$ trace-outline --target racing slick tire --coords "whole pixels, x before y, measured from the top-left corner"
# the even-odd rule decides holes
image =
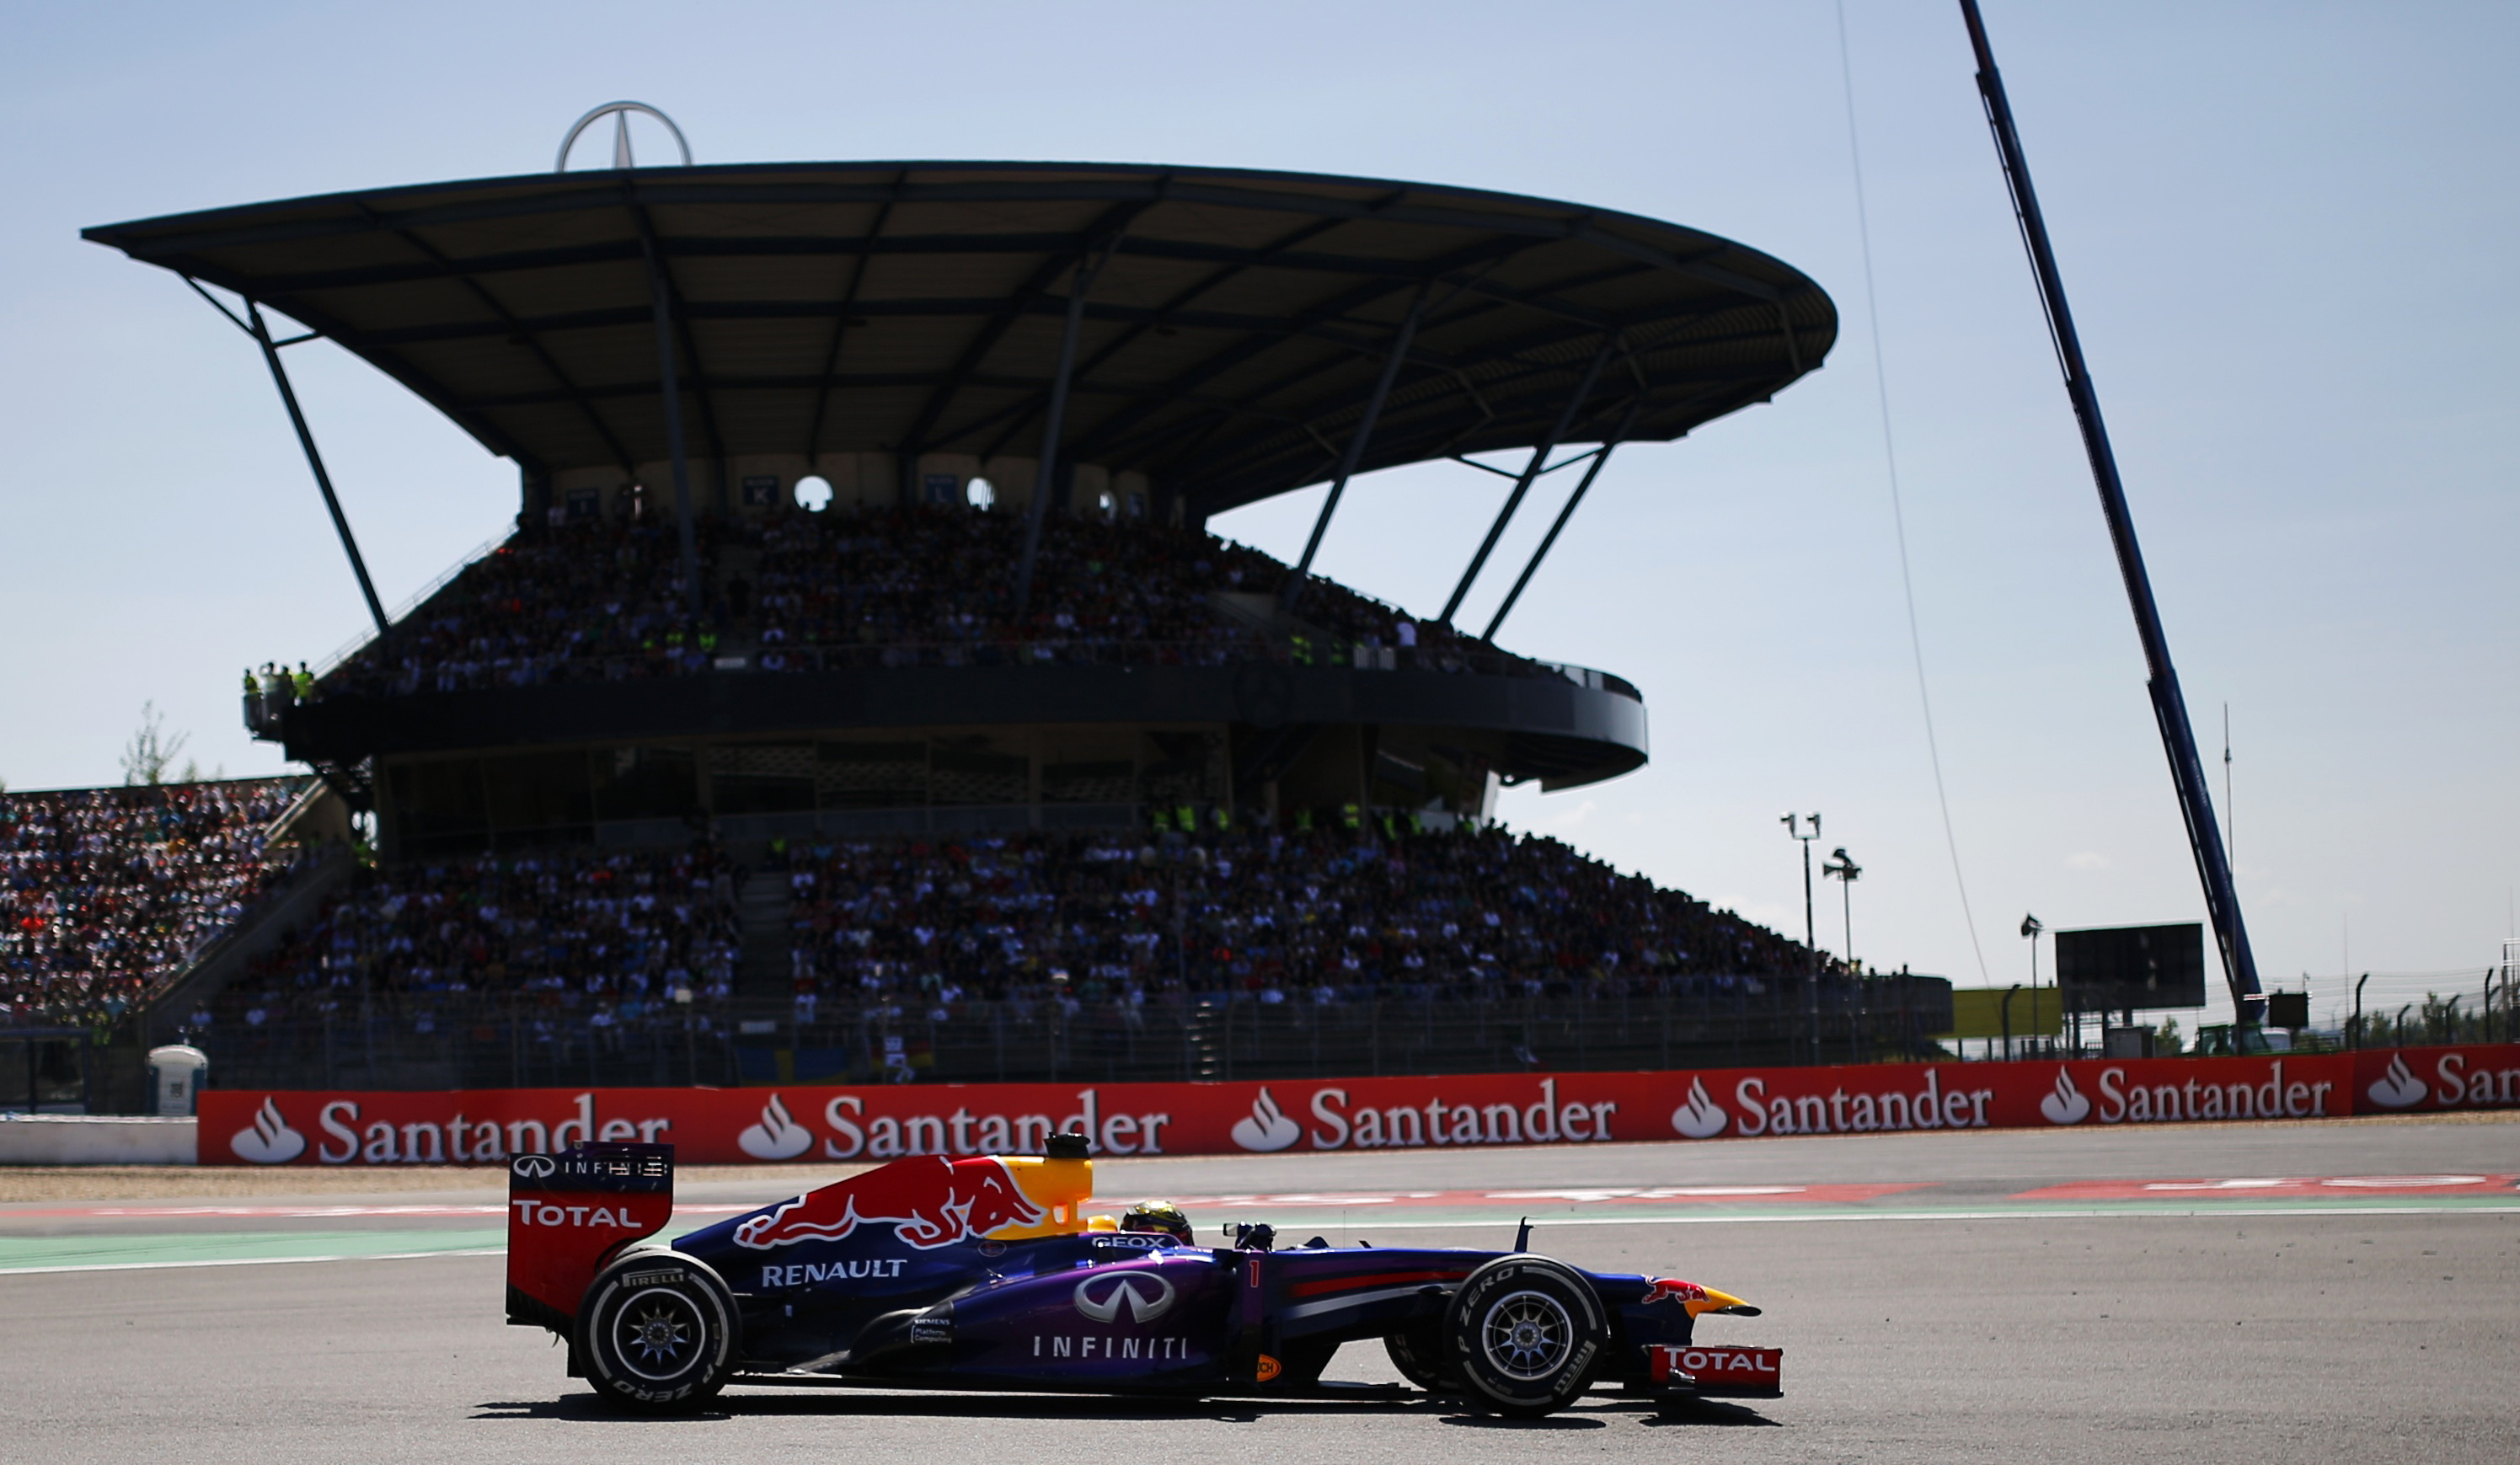
[[[695,1258],[664,1250],[642,1250],[623,1255],[605,1267],[590,1286],[578,1313],[576,1348],[590,1382],[608,1402],[630,1411],[661,1414],[689,1411],[717,1395],[735,1371],[740,1321],[731,1292],[712,1267]]]
[[[1609,1333],[1604,1310],[1589,1281],[1565,1265],[1529,1253],[1497,1258],[1470,1272],[1449,1303],[1442,1325],[1442,1341],[1462,1380],[1463,1397],[1473,1407],[1510,1417],[1535,1418],[1554,1412],[1579,1399],[1602,1359]]]
[[[1383,1339],[1386,1352],[1394,1366],[1414,1385],[1431,1395],[1450,1397],[1462,1395],[1464,1383],[1445,1351],[1440,1323],[1431,1320],[1412,1325]]]

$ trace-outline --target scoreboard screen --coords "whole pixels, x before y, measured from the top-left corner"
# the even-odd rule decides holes
[[[2059,985],[2067,1011],[2086,1012],[2202,1007],[2206,1002],[2204,945],[2201,923],[2057,931],[2053,938]]]

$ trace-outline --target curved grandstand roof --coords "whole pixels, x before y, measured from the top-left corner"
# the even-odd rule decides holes
[[[851,452],[1037,454],[1071,288],[1090,272],[1061,459],[1146,472],[1209,513],[1329,477],[1420,287],[1421,320],[1361,468],[1541,442],[1605,345],[1610,348],[1565,440],[1599,441],[1637,410],[1626,438],[1663,441],[1777,391],[1819,364],[1836,336],[1834,305],[1813,281],[1772,257],[1709,234],[1623,213],[1474,190],[1315,175],[1137,165],[874,162],[649,168],[444,183],[272,202],[93,228],[86,238],[278,309],[399,379],[525,472],[658,462],[667,456],[651,259],[668,285],[692,453],[704,456]]]

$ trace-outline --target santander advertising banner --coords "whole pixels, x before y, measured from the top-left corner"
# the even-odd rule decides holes
[[[353,1091],[204,1090],[199,1102],[202,1164],[345,1166],[488,1164],[594,1139],[674,1143],[681,1164],[878,1162],[912,1154],[1039,1153],[1052,1132],[1083,1130],[1102,1156],[1224,1154],[1719,1139],[1778,1135],[2314,1119],[2360,1114],[2520,1107],[2520,1044],[2202,1059],[2023,1061],[1625,1073],[1502,1074],[1209,1083]]]

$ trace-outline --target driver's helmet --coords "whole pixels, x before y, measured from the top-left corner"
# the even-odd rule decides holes
[[[1163,1200],[1145,1200],[1130,1208],[1120,1219],[1119,1228],[1127,1232],[1158,1232],[1170,1235],[1185,1245],[1191,1244],[1192,1237],[1192,1226],[1187,1217],[1176,1204]]]

